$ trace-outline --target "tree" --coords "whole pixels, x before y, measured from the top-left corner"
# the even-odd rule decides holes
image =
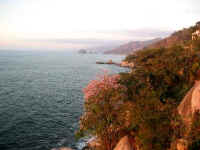
[[[128,129],[125,122],[126,122],[126,118],[124,118],[127,112],[123,108],[125,105],[124,101],[126,100],[126,96],[125,94],[127,89],[122,85],[119,82],[120,76],[118,75],[112,75],[104,74],[103,76],[99,77],[99,79],[91,81],[88,85],[83,91],[85,96],[84,95],[85,101],[85,112],[81,118],[80,121],[80,132],[82,132],[86,134],[90,134],[94,135],[98,137],[102,143],[103,149],[110,150],[112,150],[117,142],[124,132]]]

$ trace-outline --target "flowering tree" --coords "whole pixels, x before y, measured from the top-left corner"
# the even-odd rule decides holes
[[[125,112],[123,108],[125,103],[124,102],[126,98],[126,93],[127,89],[122,85],[119,83],[120,77],[119,75],[112,75],[104,74],[97,79],[90,82],[87,87],[83,89],[83,90],[85,97],[85,112],[81,118],[80,121],[80,131],[84,131],[82,132],[87,133],[97,136],[100,139],[102,143],[103,149],[109,150],[113,149],[116,143],[119,139],[127,127],[124,126],[128,125],[125,122],[127,118],[123,117],[126,115],[127,117],[127,109]]]

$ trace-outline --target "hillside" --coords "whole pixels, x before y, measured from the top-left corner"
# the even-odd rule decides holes
[[[142,49],[147,46],[156,42],[160,41],[161,39],[162,38],[158,38],[154,39],[145,41],[133,41],[126,44],[120,46],[111,50],[106,51],[103,53],[108,54],[129,54],[136,50]]]
[[[175,45],[187,46],[192,39],[192,33],[196,31],[200,26],[200,22],[197,22],[196,25],[189,28],[185,28],[174,33],[170,36],[164,39],[152,44],[147,47],[148,48],[169,48]]]
[[[151,44],[144,48],[144,49],[148,50],[155,49],[169,48],[173,48],[175,46],[180,46],[186,49],[190,48],[192,41],[192,35],[195,31],[200,30],[200,22],[197,22],[196,25],[192,26],[188,28],[185,28],[174,33],[170,36],[166,38],[152,44]],[[136,55],[135,57],[135,53],[128,55],[125,60],[129,62],[134,62]],[[194,47],[200,47],[200,43],[198,42],[194,42],[193,40],[193,46],[195,50],[196,48]]]
[[[99,149],[106,150],[112,150],[117,147],[119,142],[127,136],[129,144],[129,149],[135,149],[138,147],[142,150],[187,150],[196,150],[200,148],[200,116],[199,96],[196,95],[192,97],[190,93],[194,90],[199,91],[200,81],[200,23],[195,26],[176,32],[161,42],[155,44],[157,46],[161,43],[161,47],[143,49],[127,56],[125,61],[134,63],[134,66],[130,72],[126,72],[115,75],[111,75],[105,74],[96,80],[91,81],[84,90],[85,98],[85,105],[86,113],[81,117],[80,124],[81,127],[78,133],[79,136],[90,133],[96,136],[100,140]],[[164,41],[168,41],[168,45]],[[193,97],[197,99],[192,100]]]

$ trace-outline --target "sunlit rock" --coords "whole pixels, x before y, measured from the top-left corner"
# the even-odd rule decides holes
[[[191,122],[193,114],[197,111],[200,110],[200,81],[196,81],[195,85],[190,89],[178,107],[178,111],[184,122],[187,124]]]
[[[126,136],[122,138],[118,143],[114,149],[115,150],[133,150],[129,141],[129,140],[128,136]]]
[[[101,145],[101,143],[99,139],[95,137],[93,138],[92,139],[88,141],[87,147],[89,147],[91,149],[96,149],[94,150],[100,149]]]
[[[180,139],[179,141],[178,139],[177,146],[177,150],[187,150],[188,146],[188,144],[186,140],[182,139]]]
[[[50,150],[73,150],[73,149],[66,147],[62,147],[60,148],[54,148]]]

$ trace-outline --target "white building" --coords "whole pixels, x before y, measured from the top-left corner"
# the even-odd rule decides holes
[[[200,30],[198,30],[193,33],[192,34],[192,40],[198,40],[196,39],[200,38]]]

